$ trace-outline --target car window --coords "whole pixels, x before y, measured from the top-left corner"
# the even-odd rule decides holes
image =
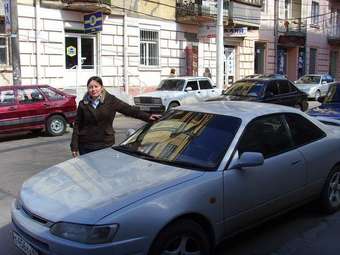
[[[187,88],[191,87],[193,91],[194,90],[198,90],[198,86],[197,81],[188,81],[186,87]]]
[[[43,92],[46,97],[50,100],[60,100],[64,98],[64,95],[61,94],[56,91],[52,90],[53,89],[42,87],[44,88],[40,88]]]
[[[264,83],[259,81],[254,80],[248,80],[246,81],[239,81],[235,83],[228,89],[224,92],[223,93],[224,95],[235,96],[255,97],[262,97],[263,95],[264,87]]]
[[[15,103],[15,98],[14,91],[10,89],[8,90],[1,90],[0,93],[0,105],[10,105]]]
[[[290,88],[288,80],[281,80],[277,81],[279,88],[279,94],[285,94],[290,92]]]
[[[273,81],[269,82],[266,88],[266,96],[274,96],[279,94],[277,83],[276,81]]]
[[[258,118],[251,122],[246,128],[238,146],[238,151],[240,156],[244,152],[258,152],[262,153],[265,158],[287,151],[293,147],[292,141],[291,140],[282,115],[272,115]]]
[[[44,97],[43,96],[39,90],[34,88],[31,88],[27,89],[18,89],[18,96],[19,102],[20,104],[33,103],[41,101],[44,101]]]
[[[289,88],[290,86],[290,91],[293,92],[299,91],[298,90],[295,85],[290,82],[288,82]]]
[[[217,168],[234,138],[241,124],[241,119],[232,116],[218,115],[206,113],[186,111],[172,110],[167,113],[157,122],[151,125],[146,125],[135,133],[115,149],[128,153],[132,155],[166,164],[197,169],[208,170],[212,170]]]
[[[300,79],[295,82],[298,84],[319,84],[320,82],[321,76],[309,75],[307,75],[300,78]]]
[[[286,118],[290,131],[293,141],[295,146],[299,146],[310,143],[319,139],[323,138],[325,135],[325,133],[310,121],[302,116],[297,114],[286,114]]]
[[[328,103],[336,103],[340,102],[340,86],[335,84],[333,85],[331,85],[329,89],[323,102],[323,103],[327,104]]]
[[[157,89],[157,90],[174,91],[182,91],[184,86],[185,80],[181,79],[166,79],[161,81]]]
[[[200,89],[204,90],[202,89],[212,89],[212,85],[211,84],[208,80],[199,80],[199,83]]]

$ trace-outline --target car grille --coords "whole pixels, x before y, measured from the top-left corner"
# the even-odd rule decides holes
[[[161,98],[155,97],[135,97],[134,100],[135,104],[138,105],[162,105],[162,101]]]
[[[153,98],[151,97],[140,97],[140,103],[143,104],[152,104],[153,102]]]
[[[38,222],[42,224],[47,226],[48,227],[52,225],[54,223],[47,221],[49,220],[47,220],[32,213],[26,208],[23,206],[22,205],[22,209],[25,214],[30,218],[33,220]]]

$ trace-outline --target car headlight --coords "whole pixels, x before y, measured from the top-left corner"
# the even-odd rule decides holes
[[[134,103],[136,104],[140,104],[141,100],[140,101],[140,97],[134,97]]]
[[[112,241],[118,229],[118,224],[106,225],[86,225],[78,224],[63,222],[58,222],[51,226],[50,231],[53,234],[59,237],[70,240],[75,241],[82,243],[93,244],[100,244],[107,243]]]
[[[152,98],[152,103],[155,104],[162,104],[162,102],[161,98]]]

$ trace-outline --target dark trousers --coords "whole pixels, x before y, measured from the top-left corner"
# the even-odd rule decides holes
[[[104,148],[97,148],[95,149],[91,148],[87,148],[83,146],[79,146],[79,154],[82,155],[92,152],[102,149]]]

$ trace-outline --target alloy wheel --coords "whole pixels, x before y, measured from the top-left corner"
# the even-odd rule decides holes
[[[181,235],[183,236],[178,236],[168,242],[168,244],[164,250],[161,254],[164,255],[199,255],[201,254],[200,245],[198,241],[192,237],[185,235]]]
[[[329,203],[334,207],[338,207],[340,204],[340,174],[339,172],[335,172],[331,178],[329,183],[328,194]]]

